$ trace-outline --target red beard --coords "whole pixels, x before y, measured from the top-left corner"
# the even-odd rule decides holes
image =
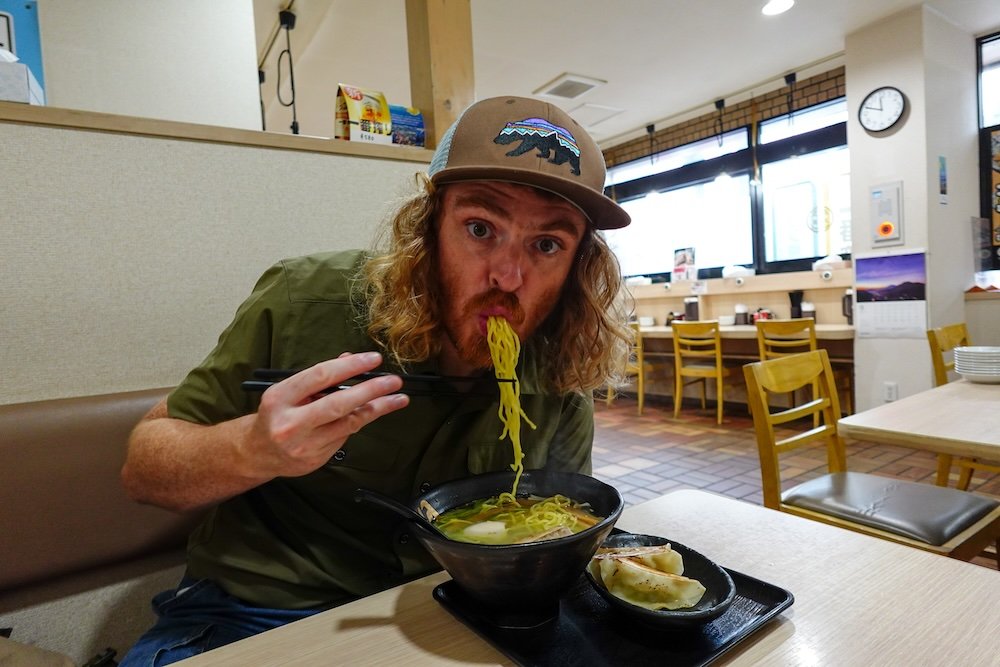
[[[525,314],[515,294],[498,290],[491,290],[470,300],[462,310],[460,322],[451,323],[451,336],[460,356],[463,360],[480,368],[488,368],[493,364],[486,335],[486,318],[493,315],[504,317],[515,329],[524,322]],[[474,330],[459,326],[461,322],[477,321],[480,325]]]

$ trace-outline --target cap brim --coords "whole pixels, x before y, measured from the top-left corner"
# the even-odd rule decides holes
[[[606,196],[575,181],[545,173],[514,168],[469,166],[463,167],[446,168],[432,175],[431,181],[437,185],[465,181],[500,181],[526,185],[550,191],[562,197],[579,208],[590,221],[596,229],[618,229],[630,224],[631,219],[627,212],[615,202]]]

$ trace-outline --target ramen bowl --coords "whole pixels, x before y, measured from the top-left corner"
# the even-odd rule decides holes
[[[591,558],[613,528],[624,507],[622,496],[614,487],[584,474],[526,470],[518,482],[518,495],[547,497],[558,494],[587,505],[596,516],[603,517],[598,523],[576,534],[544,541],[504,545],[476,544],[451,540],[421,521],[412,522],[412,532],[467,596],[494,609],[547,614],[558,607],[558,599],[577,582]],[[412,508],[429,520],[451,509],[512,490],[514,473],[502,472],[484,474],[447,482],[432,489],[412,501]]]

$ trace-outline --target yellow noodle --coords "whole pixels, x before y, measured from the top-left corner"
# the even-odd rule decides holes
[[[523,470],[523,454],[520,438],[520,423],[522,418],[533,429],[537,428],[524,413],[520,405],[520,386],[517,381],[516,367],[520,352],[520,340],[506,319],[494,316],[490,316],[487,322],[487,338],[495,373],[496,379],[511,379],[515,382],[498,382],[500,394],[499,417],[504,426],[500,439],[508,436],[513,446],[514,454],[514,462],[510,468],[516,472],[511,495],[516,496],[518,483]]]

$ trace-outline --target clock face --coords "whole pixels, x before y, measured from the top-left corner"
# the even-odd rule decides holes
[[[866,96],[859,109],[858,116],[861,125],[867,130],[874,132],[884,131],[895,125],[903,116],[906,106],[906,99],[901,91],[892,87],[883,87],[874,90]]]

